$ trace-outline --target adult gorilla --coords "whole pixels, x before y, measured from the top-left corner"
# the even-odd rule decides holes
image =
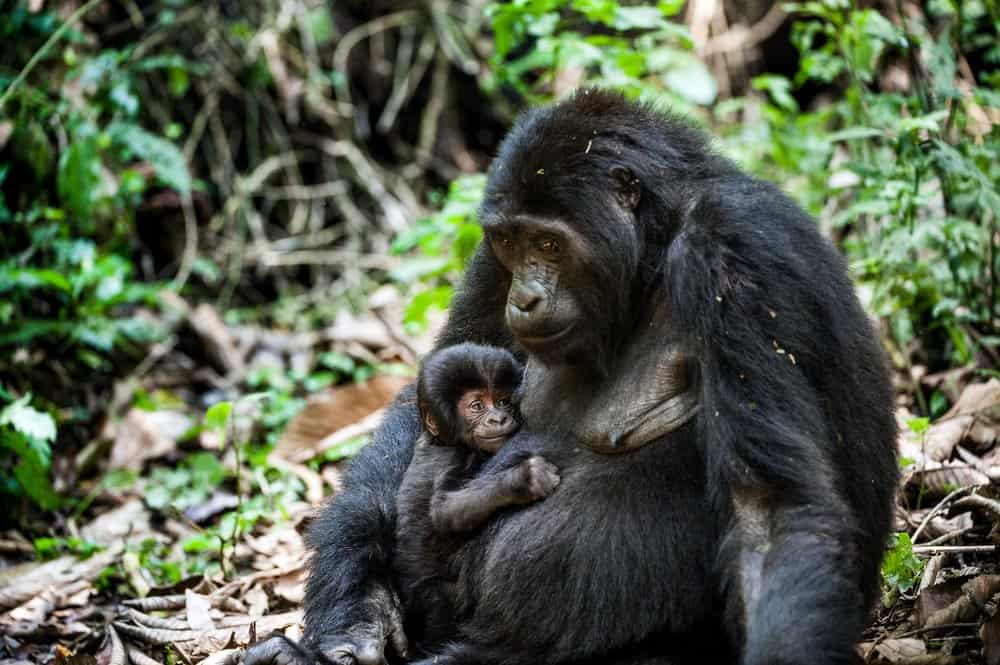
[[[878,566],[889,527],[896,468],[891,391],[882,354],[835,250],[818,234],[813,221],[774,186],[752,179],[710,150],[704,135],[676,119],[608,92],[584,90],[565,102],[526,114],[508,136],[491,170],[481,217],[487,238],[472,262],[438,346],[470,341],[508,347],[529,357],[523,413],[528,430],[550,433],[540,452],[561,469],[561,487],[543,502],[496,517],[453,562],[460,622],[452,635],[411,636],[410,653],[439,654],[441,663],[738,662],[751,665],[848,663],[878,585]],[[395,495],[420,427],[411,392],[403,395],[348,473],[344,489],[312,527],[309,541],[315,551],[306,595],[305,647],[340,662],[374,663],[406,652],[393,572]],[[279,640],[251,649],[250,663],[296,658],[294,649]]]

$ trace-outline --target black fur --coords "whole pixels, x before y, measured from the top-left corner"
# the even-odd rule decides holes
[[[467,343],[448,347],[429,355],[423,362],[417,381],[417,396],[423,420],[430,414],[440,429],[437,444],[451,446],[472,444],[462,440],[463,425],[458,417],[456,408],[459,398],[468,390],[482,388],[491,392],[502,389],[508,394],[512,394],[520,384],[523,366],[507,349]]]
[[[608,92],[588,90],[557,105],[527,113],[509,134],[491,171],[482,217],[488,235],[515,233],[524,220],[559,220],[571,228],[576,247],[558,273],[559,289],[574,295],[586,325],[561,354],[531,354],[529,373],[535,372],[522,404],[527,428],[553,433],[540,439],[542,452],[562,470],[560,490],[544,501],[499,516],[465,546],[458,558],[462,623],[441,662],[512,663],[660,662],[824,665],[853,662],[853,646],[878,588],[878,568],[889,527],[896,468],[891,388],[880,346],[847,278],[844,262],[807,216],[773,185],[752,179],[712,152],[704,136],[681,121]],[[351,466],[344,490],[313,526],[310,543],[316,552],[307,589],[306,638],[314,648],[327,649],[353,639],[347,629],[357,620],[385,626],[386,602],[366,603],[365,598],[393,597],[394,497],[420,428],[416,411],[405,395]],[[609,406],[593,399],[600,387],[634,374],[636,364],[660,358],[656,348],[679,348],[693,360],[700,410],[685,426],[634,452],[613,457],[573,445],[574,422]],[[504,324],[508,290],[518,279],[485,241],[473,260],[439,344],[475,341],[525,351]],[[640,190],[622,193],[621,167],[633,174]],[[518,452],[512,440],[486,466]],[[618,399],[627,403],[650,389],[638,385]]]
[[[455,634],[455,582],[460,565],[454,557],[471,532],[502,508],[535,500],[527,483],[532,479],[515,468],[528,463],[530,456],[487,474],[477,474],[489,454],[476,447],[456,406],[465,391],[484,390],[495,396],[514,394],[520,383],[524,366],[506,349],[465,343],[434,352],[424,360],[416,382],[422,422],[434,422],[437,433],[422,432],[397,496],[397,547],[395,565],[397,584],[405,609],[404,625],[407,635],[425,650]]]

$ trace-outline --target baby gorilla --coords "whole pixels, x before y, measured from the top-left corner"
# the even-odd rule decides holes
[[[470,533],[484,524],[498,511],[506,507],[528,504],[548,496],[559,483],[558,469],[543,458],[526,451],[511,455],[493,465],[483,466],[521,426],[515,403],[524,368],[506,349],[465,343],[440,350],[424,359],[417,381],[417,399],[423,429],[397,496],[396,573],[406,615],[406,632],[411,642],[430,644],[454,633],[456,611],[453,590],[458,552]]]

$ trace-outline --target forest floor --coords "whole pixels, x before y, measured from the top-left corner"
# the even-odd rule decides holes
[[[191,308],[176,298],[171,336],[114,389],[115,403],[101,439],[109,448],[82,451],[76,459],[83,468],[89,455],[109,460],[107,474],[80,486],[85,497],[70,515],[59,515],[57,525],[69,538],[36,538],[17,528],[0,534],[0,655],[4,664],[24,662],[89,664],[222,663],[237,649],[277,629],[298,637],[307,555],[302,535],[316,507],[339,489],[343,461],[362,445],[388,402],[412,376],[417,355],[428,348],[434,327],[418,338],[403,333],[400,298],[390,290],[371,299],[379,307],[361,315],[342,314],[331,327],[308,336],[225,322],[209,304]],[[858,649],[867,662],[911,664],[1000,663],[1000,616],[993,598],[1000,590],[995,549],[1000,500],[991,482],[1000,477],[1000,381],[978,382],[970,369],[924,376],[919,368],[900,378],[900,452],[905,471],[899,494],[896,543],[883,568],[885,595]],[[911,417],[902,388],[915,382],[948,395],[954,407],[934,423]],[[259,391],[202,411],[189,405],[208,404],[238,384]],[[282,409],[296,411],[285,426]],[[344,385],[332,385],[345,375],[355,379]],[[263,440],[272,445],[243,444]]]

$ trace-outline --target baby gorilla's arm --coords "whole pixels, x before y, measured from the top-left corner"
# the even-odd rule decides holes
[[[558,469],[540,456],[531,455],[511,465],[490,470],[483,475],[472,479],[459,489],[451,491],[444,489],[443,485],[445,473],[438,477],[431,500],[430,515],[434,529],[441,533],[457,533],[470,531],[480,527],[497,511],[507,506],[527,504],[543,498],[552,493],[559,482]]]

